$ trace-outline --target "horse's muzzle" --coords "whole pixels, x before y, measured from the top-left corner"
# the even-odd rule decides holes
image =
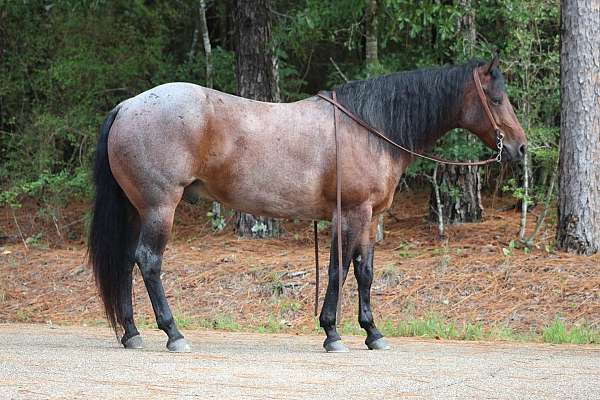
[[[526,153],[526,144],[520,143],[506,143],[505,141],[502,153],[502,159],[508,161],[522,161]]]

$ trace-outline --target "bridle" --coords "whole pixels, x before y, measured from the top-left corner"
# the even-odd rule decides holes
[[[473,75],[476,89],[482,105],[487,116],[493,128],[496,135],[496,142],[498,153],[495,157],[482,161],[466,162],[448,160],[429,154],[422,154],[414,151],[394,142],[381,132],[368,124],[342,105],[336,99],[336,92],[332,91],[332,97],[330,98],[320,93],[316,95],[325,100],[334,106],[334,115],[337,108],[369,132],[379,137],[391,145],[414,156],[439,163],[451,165],[466,166],[477,166],[486,165],[495,162],[501,162],[504,134],[498,125],[491,111],[478,74],[477,69],[473,69]]]
[[[448,160],[432,155],[419,153],[394,142],[380,131],[365,122],[341,104],[337,102],[335,89],[331,91],[331,98],[330,98],[318,92],[317,96],[333,105],[334,119],[334,130],[336,157],[336,224],[337,246],[338,270],[338,299],[337,306],[336,321],[341,321],[341,309],[343,274],[344,270],[342,250],[341,223],[341,185],[340,162],[340,151],[337,130],[339,122],[337,109],[341,111],[369,132],[377,136],[394,147],[412,155],[420,158],[444,164],[462,166],[480,166],[502,161],[503,140],[505,136],[503,132],[497,124],[489,106],[487,98],[483,89],[477,67],[473,71],[473,77],[478,96],[486,114],[494,130],[496,137],[496,144],[498,153],[495,157],[481,161],[465,162]],[[319,274],[318,241],[317,222],[314,220],[314,226],[316,281],[314,312],[315,317],[318,312],[319,288]]]
[[[481,83],[477,69],[473,69],[473,77],[475,82],[475,86],[482,105],[487,116],[494,130],[496,137],[496,142],[498,153],[494,160],[500,163],[502,159],[503,141],[505,135],[498,125],[491,111]],[[491,159],[486,161],[493,160]]]

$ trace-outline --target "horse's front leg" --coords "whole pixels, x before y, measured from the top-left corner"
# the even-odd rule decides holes
[[[337,235],[336,225],[337,221],[335,216],[332,222],[332,242],[331,246],[327,289],[319,320],[321,326],[324,330],[327,336],[324,342],[323,346],[327,352],[347,352],[348,350],[342,342],[336,328],[339,279]],[[342,286],[348,274],[350,264],[355,254],[357,246],[362,223],[365,219],[365,213],[370,217],[370,210],[364,211],[356,210],[345,211],[342,216],[342,235],[343,267]]]
[[[353,261],[354,267],[354,273],[358,284],[359,302],[359,312],[358,318],[360,326],[366,331],[367,335],[365,343],[370,350],[386,350],[391,348],[377,328],[374,322],[370,302],[370,294],[373,277],[374,236],[378,220],[377,218],[373,218],[368,230],[361,235],[361,239],[357,251],[357,255]]]

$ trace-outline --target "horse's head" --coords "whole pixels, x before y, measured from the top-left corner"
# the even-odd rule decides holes
[[[521,160],[525,154],[527,143],[525,133],[516,116],[505,90],[504,78],[498,67],[499,59],[496,55],[491,62],[476,67],[472,78],[467,81],[464,94],[464,105],[462,110],[460,127],[468,129],[475,134],[489,147],[494,150],[498,149],[498,134],[494,126],[494,122],[500,130],[499,134],[503,136],[503,143],[502,160]],[[478,90],[478,79],[482,90],[481,96]],[[491,114],[491,119],[486,110],[486,104]]]

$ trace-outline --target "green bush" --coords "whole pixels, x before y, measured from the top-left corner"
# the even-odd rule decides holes
[[[90,170],[99,125],[108,111],[121,101],[158,84],[173,81],[205,82],[205,68],[201,40],[197,40],[194,57],[190,56],[193,33],[197,26],[197,0],[170,1],[116,0],[65,0],[58,2],[0,0],[0,184],[3,204],[17,204],[21,195],[35,196],[54,191],[64,197],[91,193],[85,172]],[[379,5],[379,65],[366,66],[364,60],[364,0],[306,1],[273,0],[274,18],[273,37],[279,64],[281,93],[284,101],[296,100],[344,82],[328,58],[333,58],[350,80],[389,72],[462,61],[474,56],[488,59],[494,47],[500,50],[503,70],[509,82],[509,94],[530,141],[534,185],[543,185],[554,165],[556,157],[560,97],[559,92],[559,1],[483,0],[473,5],[479,39],[472,51],[458,35],[458,21],[468,12],[455,2],[423,1],[417,6],[410,0],[380,0]],[[235,85],[231,6],[223,2],[208,2],[211,41],[213,45],[214,88],[235,93]],[[446,157],[462,159],[480,158],[491,153],[476,140],[470,140],[465,133],[454,132],[446,136],[434,152]],[[432,164],[416,162],[408,174],[431,173]],[[40,182],[53,188],[36,189]]]

